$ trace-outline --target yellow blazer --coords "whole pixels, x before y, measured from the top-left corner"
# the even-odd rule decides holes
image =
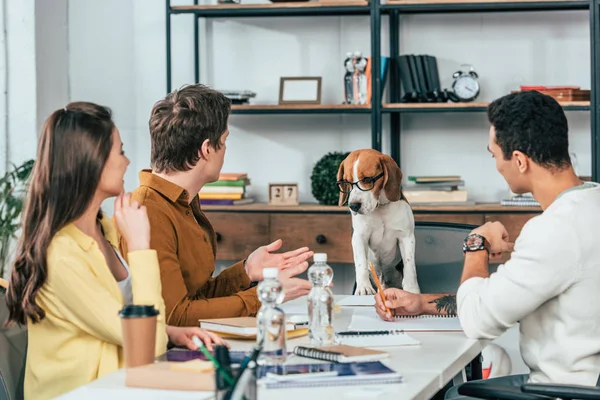
[[[46,312],[45,318],[39,323],[28,322],[28,346],[25,379],[25,399],[44,399],[53,398],[124,367],[121,324],[118,314],[124,303],[120,289],[96,241],[82,232],[72,223],[58,232],[52,240],[47,253],[47,280],[38,293],[37,302]],[[156,346],[156,356],[165,353],[168,340],[165,322],[165,306],[161,294],[161,284],[157,254],[155,250],[142,250],[128,253],[134,304],[152,304],[159,310]],[[109,218],[103,217],[100,221],[107,239],[115,249],[118,245],[116,229]]]

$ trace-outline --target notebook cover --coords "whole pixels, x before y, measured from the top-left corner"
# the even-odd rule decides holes
[[[128,369],[126,371],[126,386],[131,387],[150,388],[154,389],[175,390],[198,391],[215,391],[215,380],[214,371],[208,372],[198,372],[192,369],[188,370],[180,370],[172,369],[172,363],[166,362],[157,362],[155,363]]]
[[[290,388],[335,386],[358,385],[396,383],[403,382],[400,374],[378,361],[373,362],[351,363],[337,363],[303,364],[276,366],[259,366],[257,369],[257,382],[268,389],[273,388]],[[308,374],[318,372],[329,372],[336,371],[338,376],[318,378],[311,377],[305,380],[299,379],[291,381],[276,381],[266,377],[267,372],[274,373],[280,375],[289,375]]]
[[[347,359],[350,359],[354,357],[358,357],[373,356],[377,358],[385,358],[390,355],[384,351],[374,350],[362,347],[340,344],[342,345],[327,346],[319,347],[297,346],[296,349],[305,349],[310,350],[314,349],[322,352],[339,354]],[[310,358],[319,358],[318,357],[307,357]]]

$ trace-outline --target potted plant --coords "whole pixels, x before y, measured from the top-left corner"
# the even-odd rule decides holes
[[[321,158],[314,166],[311,176],[311,181],[312,193],[321,205],[338,205],[339,191],[336,183],[338,169],[343,160],[351,153],[348,152],[330,152]]]
[[[18,166],[13,166],[12,170],[7,172],[0,180],[0,277],[3,277],[9,266],[10,260],[10,250],[13,240],[17,238],[17,233],[21,226],[21,217],[28,180],[34,164],[34,160],[29,160]]]

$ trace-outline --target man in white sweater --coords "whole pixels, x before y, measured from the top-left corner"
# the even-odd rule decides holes
[[[543,213],[529,220],[516,240],[511,258],[491,276],[488,271],[488,259],[513,250],[512,243],[504,226],[498,222],[486,223],[468,235],[463,246],[465,258],[461,282],[457,294],[413,294],[397,289],[385,289],[385,295],[392,314],[458,314],[466,336],[479,339],[494,339],[519,321],[521,354],[530,371],[529,375],[498,378],[500,384],[520,385],[527,382],[576,384],[594,386],[599,382],[600,366],[600,255],[597,249],[600,232],[600,184],[581,181],[573,170],[568,151],[568,129],[566,117],[560,105],[552,97],[529,91],[505,96],[493,102],[488,109],[490,128],[488,150],[495,160],[497,169],[514,193],[532,193],[543,209]],[[390,319],[379,296],[375,296],[377,313],[384,319]],[[457,396],[457,386],[446,393],[446,398]]]

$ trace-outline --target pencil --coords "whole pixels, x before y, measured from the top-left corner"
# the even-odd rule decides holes
[[[381,285],[374,268],[371,262],[369,262],[369,266],[379,292],[384,305],[389,315],[392,315],[390,310],[387,306],[386,303],[386,299]]]

